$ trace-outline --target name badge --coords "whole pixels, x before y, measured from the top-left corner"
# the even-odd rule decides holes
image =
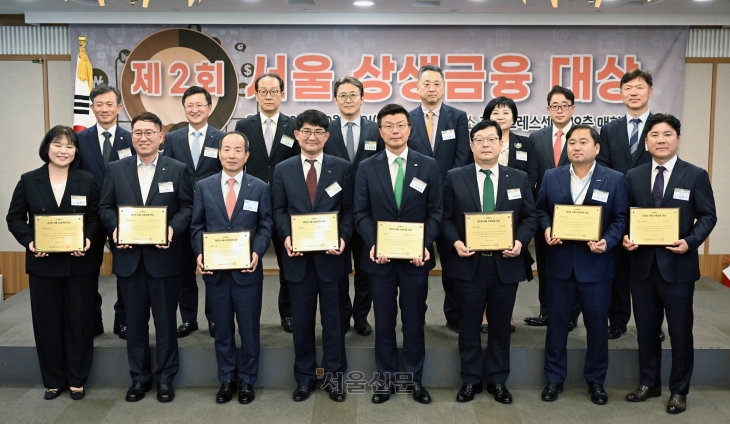
[[[247,200],[244,200],[243,210],[254,212],[257,212],[259,204],[259,203],[260,202],[251,200],[245,199]]]
[[[71,198],[71,205],[74,206],[87,206],[86,196],[76,196],[72,195]]]
[[[286,135],[282,135],[282,137],[280,143],[281,144],[287,147],[292,148],[292,147],[294,143],[294,139]]]
[[[527,152],[525,151],[516,151],[516,160],[523,161],[527,161]]]
[[[454,129],[448,129],[450,130],[446,130],[442,131],[442,139],[444,140],[448,140],[455,139],[455,133]]]
[[[690,191],[691,190],[676,188],[673,195],[673,199],[683,200],[685,201],[689,201]]]
[[[417,178],[413,178],[409,186],[420,193],[423,193],[427,185],[426,183]]]
[[[173,182],[162,182],[158,184],[159,192],[162,193],[170,193],[174,192],[173,186]]]
[[[606,203],[608,199],[609,193],[604,191],[598,190],[594,190],[592,196],[592,200],[600,201],[601,202]]]
[[[205,147],[204,150],[204,156],[207,157],[216,159],[218,156],[218,150],[215,148],[209,147]]]
[[[333,197],[342,190],[342,189],[338,183],[339,182],[334,182],[334,183],[325,189],[325,190],[330,197]]]
[[[369,151],[376,151],[377,147],[377,142],[375,141],[366,141],[365,143],[364,150]]]
[[[131,150],[130,148],[126,148],[124,149],[120,149],[116,152],[118,152],[119,159],[124,159],[124,158],[132,156]]]
[[[508,189],[507,191],[508,199],[511,200],[520,199],[522,198],[520,189],[518,188],[514,188],[516,189]]]

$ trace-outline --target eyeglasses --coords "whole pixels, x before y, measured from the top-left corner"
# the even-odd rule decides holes
[[[262,89],[257,91],[258,95],[262,97],[267,97],[267,95],[271,95],[271,97],[273,97],[277,96],[280,92],[279,90],[268,90]]]
[[[495,137],[491,137],[486,139],[480,138],[475,138],[472,142],[472,143],[477,146],[483,146],[485,142],[492,146],[495,146],[499,144],[500,140],[499,138]]]
[[[393,131],[394,128],[397,128],[399,132],[405,130],[409,125],[405,123],[399,123],[395,125],[391,124],[384,124],[379,127],[387,131]]]
[[[133,137],[138,138],[142,138],[143,134],[148,139],[152,138],[155,134],[159,133],[161,131],[151,131],[153,130],[141,131],[137,130],[137,131],[132,132]]]
[[[355,93],[347,94],[343,93],[339,95],[336,97],[340,100],[339,101],[343,102],[347,101],[348,97],[353,102],[360,98],[360,95]]]
[[[298,132],[308,139],[309,138],[314,134],[315,138],[320,139],[323,137],[326,132],[324,131],[317,131],[313,132],[309,130],[303,130]]]
[[[559,109],[566,111],[573,107],[574,105],[565,104],[559,105],[558,105],[552,104],[554,105],[550,105],[549,108],[552,111],[556,111]]]
[[[184,106],[186,110],[204,109],[205,108],[211,105],[209,104],[205,104],[200,103],[196,104],[187,104]]]

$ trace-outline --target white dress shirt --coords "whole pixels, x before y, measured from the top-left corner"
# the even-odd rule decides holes
[[[262,112],[259,112],[262,126],[262,134],[266,135],[266,126],[267,128],[266,120],[271,118],[272,122],[270,123],[272,138],[273,141],[275,135],[278,123],[278,120],[280,116],[280,111],[270,118],[266,117]]]
[[[152,163],[146,165],[137,155],[137,170],[143,204],[146,204],[147,198],[149,193],[159,157],[159,152]]]
[[[428,126],[428,117],[427,115],[429,111],[433,112],[432,123],[432,131],[433,139],[429,140],[430,144],[431,144],[432,148],[435,148],[435,142],[436,134],[438,126],[438,122],[440,113],[441,105],[439,107],[432,111],[422,105],[422,109],[424,116],[424,121]]]
[[[343,139],[346,147],[347,139],[347,123],[352,122],[355,124],[352,127],[354,146],[354,150],[355,154],[357,154],[360,136],[361,127],[360,129],[361,117],[359,116],[352,121],[345,120],[343,116],[341,119],[341,127]]]
[[[224,171],[222,171],[221,176],[221,186],[224,202],[227,198],[227,196],[230,189],[228,182],[229,178],[234,178],[235,180],[233,187],[236,199],[237,199],[239,194],[242,181],[243,170],[233,177],[231,177]]]
[[[189,130],[188,135],[189,148],[192,154],[193,148],[193,142],[195,138],[194,133],[199,131],[201,134],[198,140],[199,141],[200,155],[202,157],[203,148],[205,141],[206,133],[207,135],[208,124],[206,123],[200,130],[196,130],[191,127],[193,126],[188,126]]]
[[[317,181],[318,183],[320,175],[322,166],[323,155],[322,151],[315,159],[314,165],[316,173]],[[307,162],[308,158],[301,153],[300,158],[302,163],[305,182],[306,182],[307,175],[309,171],[311,166],[309,162]]]
[[[554,124],[552,127],[552,134],[551,149],[554,147],[557,135],[557,132],[562,131],[563,133],[561,137],[561,153],[565,147],[567,140],[567,135],[570,130],[572,126],[572,121],[569,121],[565,127],[561,130],[559,130]]]
[[[100,145],[100,150],[103,155],[104,145],[104,141],[105,139],[103,135],[104,132],[108,132],[111,134],[110,138],[110,142],[113,147],[115,136],[117,126],[115,123],[110,129],[106,130],[104,129],[98,124],[97,123],[98,138]]]
[[[493,184],[494,204],[496,209],[497,191],[498,187],[499,167],[499,162],[491,168],[480,168],[480,165],[475,164],[477,184],[478,184],[478,189],[481,205],[479,206],[483,206],[484,202],[483,193],[484,189],[484,185],[486,178],[486,174],[480,171],[483,169],[491,171],[490,178]]]
[[[662,193],[664,194],[669,180],[671,176],[673,169],[676,164],[677,160],[677,154],[664,165],[665,169],[663,172],[664,180],[664,185]],[[652,159],[652,163],[651,184],[650,188],[653,190],[655,180],[658,174],[657,166],[661,166]]]
[[[392,187],[394,190],[398,171],[398,166],[395,159],[399,157],[403,158],[402,165],[403,173],[405,178],[408,151],[409,151],[407,146],[400,155],[396,155],[390,151],[386,149],[386,154],[388,162],[390,175],[391,179]]]
[[[574,169],[572,163],[570,166],[571,194],[573,200],[576,205],[583,205],[585,198],[591,178],[596,166],[595,160],[589,172],[584,178],[580,178],[575,174]]]
[[[641,121],[638,126],[638,134],[640,139],[643,132],[644,126],[648,119],[650,112],[648,109],[646,112],[638,117]],[[630,140],[634,125],[630,121],[634,118],[627,113],[626,117],[627,121],[627,131],[629,142]]]

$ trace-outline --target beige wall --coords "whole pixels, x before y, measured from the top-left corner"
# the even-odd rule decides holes
[[[712,182],[716,203],[718,218],[718,222],[710,238],[709,247],[709,254],[730,254],[730,192],[729,188],[730,178],[730,167],[727,162],[730,157],[730,101],[730,63],[720,63],[717,65],[714,139],[712,165]]]

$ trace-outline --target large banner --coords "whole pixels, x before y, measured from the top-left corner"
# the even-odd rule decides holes
[[[314,107],[333,117],[339,114],[333,100],[333,82],[340,77],[351,74],[363,81],[366,91],[362,113],[373,119],[384,103],[402,103],[408,110],[417,107],[420,100],[416,92],[417,69],[424,64],[436,64],[445,71],[445,102],[466,111],[472,125],[480,120],[486,103],[497,95],[515,99],[520,114],[513,129],[524,133],[550,125],[546,95],[554,84],[572,88],[576,98],[575,122],[600,127],[625,113],[618,83],[624,72],[636,67],[651,70],[655,86],[649,108],[654,112],[669,112],[681,118],[687,27],[506,27],[344,26],[263,26],[194,25],[177,27],[145,25],[70,25],[71,57],[78,56],[78,35],[86,35],[88,42],[87,51],[94,69],[94,82],[115,85],[122,91],[125,111],[119,118],[123,121],[145,109],[161,116],[167,132],[186,124],[180,97],[189,85],[205,86],[215,99],[211,125],[232,129],[235,121],[257,112],[253,82],[256,76],[266,72],[276,72],[285,79],[285,98],[280,110],[290,116]]]

